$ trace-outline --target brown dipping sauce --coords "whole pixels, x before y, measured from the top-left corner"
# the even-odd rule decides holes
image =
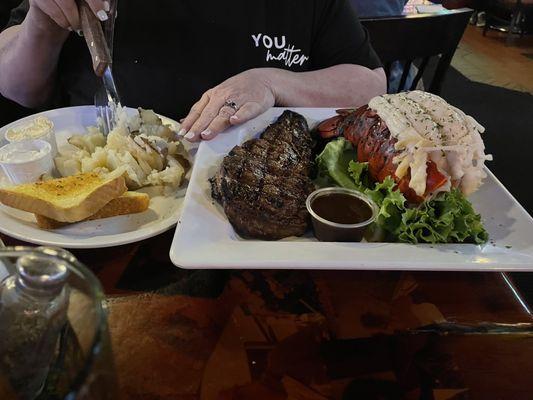
[[[319,216],[328,221],[340,224],[356,224],[364,222],[368,220],[372,217],[372,210],[366,202],[350,194],[338,193],[333,193],[321,196],[312,201],[311,206],[314,212]]]
[[[348,189],[331,187],[319,189],[310,194],[306,201],[306,206],[310,214],[315,237],[320,241],[331,242],[354,242],[361,241],[367,229],[374,222],[374,214],[377,209],[373,202],[364,195],[354,190]]]

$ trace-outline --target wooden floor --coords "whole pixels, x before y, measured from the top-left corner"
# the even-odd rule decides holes
[[[525,92],[533,93],[533,35],[527,35],[520,39],[517,34],[508,47],[505,43],[506,35],[497,31],[489,30],[486,37],[482,37],[482,29],[469,24],[452,62],[454,67],[469,79],[488,84]]]

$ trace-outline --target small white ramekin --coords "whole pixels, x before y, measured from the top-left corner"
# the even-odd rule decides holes
[[[50,143],[44,140],[34,140],[32,141],[21,141],[8,144],[0,148],[0,166],[12,184],[21,184],[35,182],[44,174],[51,174],[54,167],[52,155],[52,148]],[[21,151],[41,151],[44,149],[43,153],[37,158],[27,161],[2,161],[1,155],[13,149]]]
[[[52,157],[54,157],[58,154],[55,132],[55,127],[52,121],[45,117],[38,117],[32,120],[22,123],[15,126],[6,131],[5,137],[8,142],[13,143],[18,143],[23,141],[44,140],[51,144],[51,149]],[[26,127],[30,126],[36,122],[36,121],[41,118],[45,119],[47,124],[49,124],[49,128],[45,130],[38,136],[14,138],[13,133]]]

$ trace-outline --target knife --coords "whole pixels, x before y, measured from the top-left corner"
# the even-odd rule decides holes
[[[103,76],[107,68],[109,68],[112,62],[108,46],[106,42],[101,23],[94,14],[85,0],[80,0],[78,4],[81,26],[92,60],[94,73],[99,77]]]
[[[103,31],[101,22],[94,14],[85,0],[79,0],[78,4],[81,26],[91,57],[94,71],[97,76],[101,78],[107,95],[107,109],[113,116],[111,123],[114,121],[114,106],[121,106],[120,98],[114,80],[112,72],[112,59],[110,49]],[[114,13],[111,17],[114,18]]]

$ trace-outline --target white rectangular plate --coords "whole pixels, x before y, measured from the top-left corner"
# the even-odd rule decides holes
[[[195,165],[185,200],[183,213],[177,227],[170,253],[173,263],[179,267],[195,269],[208,268],[237,269],[311,269],[412,270],[533,271],[533,220],[490,171],[482,187],[470,198],[475,208],[481,215],[491,240],[483,246],[466,244],[416,245],[393,243],[334,243],[318,242],[310,234],[304,237],[274,241],[244,240],[234,232],[221,207],[212,200],[208,179],[215,174],[222,160],[233,147],[259,134],[282,113],[284,109],[274,108],[250,122],[233,129],[211,141],[202,143],[197,154]],[[312,127],[318,121],[334,115],[334,109],[312,109],[302,108],[293,110],[305,116]]]

